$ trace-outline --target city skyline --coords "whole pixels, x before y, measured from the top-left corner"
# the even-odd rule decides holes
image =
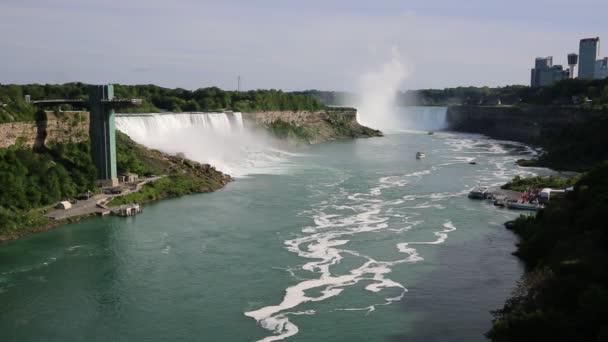
[[[313,1],[302,3],[225,1],[221,3],[183,0],[173,2],[132,0],[127,2],[112,0],[102,2],[66,0],[5,0],[0,6],[0,29],[11,33],[0,37],[4,52],[0,56],[0,83],[63,83],[73,81],[92,83],[154,84],[191,89],[212,86],[228,89],[237,89],[237,77],[241,75],[242,89],[273,88],[289,90],[315,89],[353,91],[361,74],[376,70],[391,59],[391,50],[398,49],[410,75],[400,86],[401,90],[461,86],[498,86],[529,83],[529,61],[538,56],[554,56],[554,63],[566,65],[566,53],[578,52],[578,41],[585,37],[608,37],[601,13],[608,11],[608,3],[592,0],[573,3],[565,1],[515,1],[508,4],[491,4],[478,0],[456,5],[446,1],[411,1],[406,4],[391,0],[370,4],[364,1]],[[576,9],[585,6],[596,10],[583,12]]]

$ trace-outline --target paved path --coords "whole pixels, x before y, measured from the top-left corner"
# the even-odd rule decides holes
[[[129,188],[121,194],[117,195],[107,194],[100,194],[93,196],[87,200],[78,200],[71,208],[66,210],[60,209],[54,209],[46,213],[45,216],[53,219],[58,220],[79,216],[93,214],[99,212],[107,211],[108,210],[97,206],[97,203],[102,203],[104,204],[110,202],[112,198],[121,196],[140,191],[145,184],[152,182],[164,177],[165,176],[157,176],[144,179],[136,184],[136,188],[133,190]]]

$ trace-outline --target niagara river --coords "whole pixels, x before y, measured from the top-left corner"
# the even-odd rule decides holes
[[[0,245],[0,335],[3,341],[65,341],[79,335],[80,340],[109,341],[430,341],[442,340],[483,341],[492,319],[490,311],[501,306],[514,288],[524,269],[514,255],[516,237],[501,225],[520,213],[494,207],[490,202],[469,200],[466,193],[477,184],[495,187],[518,175],[542,174],[545,170],[519,168],[514,161],[537,153],[523,144],[493,140],[482,136],[445,131],[445,109],[416,109],[403,117],[411,121],[383,137],[339,141],[298,148],[275,147],[272,140],[247,134],[239,115],[229,118],[224,114],[157,114],[117,118],[117,127],[142,144],[212,164],[238,178],[221,191],[172,199],[146,205],[142,215],[127,218],[113,217],[94,218]],[[427,155],[423,160],[414,158],[419,150]],[[210,147],[212,140],[221,142],[222,148]]]

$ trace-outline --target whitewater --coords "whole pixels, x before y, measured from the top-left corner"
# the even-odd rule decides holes
[[[275,174],[286,172],[285,163],[294,154],[282,148],[276,140],[263,132],[245,128],[241,112],[230,112],[202,113],[198,112],[186,113],[169,113],[129,114],[117,114],[116,119],[116,128],[129,136],[135,141],[148,147],[172,154],[181,153],[191,159],[204,163],[211,164],[219,170],[237,178],[257,174]]]

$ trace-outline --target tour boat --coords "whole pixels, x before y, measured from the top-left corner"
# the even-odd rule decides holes
[[[507,204],[507,208],[511,209],[520,210],[526,210],[537,211],[543,207],[542,205],[536,202],[532,203],[526,202],[522,202],[516,201],[518,202],[508,202]]]
[[[478,187],[473,188],[469,193],[468,196],[468,198],[473,199],[486,199],[488,196],[487,188],[478,186]]]

